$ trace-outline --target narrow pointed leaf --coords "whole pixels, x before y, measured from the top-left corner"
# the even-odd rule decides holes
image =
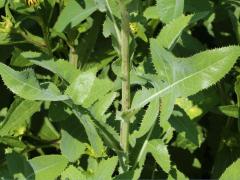
[[[2,63],[0,63],[0,73],[3,80],[5,84],[12,92],[25,99],[30,100],[34,100],[55,101],[60,101],[68,99],[68,97],[64,95],[61,94],[61,93],[55,85],[49,82],[49,86],[45,89],[40,86],[38,81],[35,76],[34,72],[30,69],[20,72],[14,70],[6,65]]]
[[[176,97],[186,97],[194,94],[213,85],[226,75],[230,71],[232,67],[235,63],[240,54],[240,47],[236,46],[232,46],[210,50],[205,51],[188,58],[177,58],[172,55],[167,51],[163,49],[158,45],[156,41],[151,42],[152,53],[157,53],[154,57],[160,56],[159,59],[164,59],[170,63],[166,73],[166,76],[173,78],[171,83],[166,86],[139,103],[137,107],[142,107],[151,101],[158,97],[161,97],[167,94],[170,90],[174,90]]]

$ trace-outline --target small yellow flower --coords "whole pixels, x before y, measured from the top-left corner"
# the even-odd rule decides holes
[[[26,0],[27,5],[30,6],[35,6],[40,2],[37,0]]]
[[[138,32],[138,24],[135,22],[131,22],[133,23],[129,23],[129,26],[132,33],[135,34]]]

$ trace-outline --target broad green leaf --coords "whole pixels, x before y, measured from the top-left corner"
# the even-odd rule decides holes
[[[44,119],[41,126],[38,131],[37,135],[43,140],[48,141],[52,141],[56,140],[55,141],[59,139],[60,137],[59,133],[57,131],[53,125],[49,120],[48,118],[44,118]]]
[[[95,1],[97,5],[99,10],[102,12],[106,11],[106,0],[95,0]]]
[[[84,102],[91,92],[91,90],[94,85],[94,81],[96,77],[95,74],[95,72],[91,71],[86,71],[88,72],[84,72],[80,73],[70,85],[65,92],[65,94],[66,94],[72,99],[75,104],[80,105]]]
[[[198,132],[196,126],[196,124],[192,121],[190,119],[183,110],[179,108],[179,111],[174,111],[172,116],[169,120],[170,123],[172,127],[174,127],[179,133],[181,132],[185,132],[187,138],[192,141],[192,142],[198,146],[199,145],[198,136]]]
[[[77,179],[81,180],[85,180],[87,179],[85,175],[78,169],[72,165],[71,165],[66,169],[65,169],[61,175],[61,179],[64,180],[68,180],[66,179],[73,180],[77,180]]]
[[[112,179],[112,175],[114,172],[118,162],[118,158],[115,156],[116,157],[112,157],[105,160],[100,161],[100,162],[97,168],[94,173],[92,178],[90,177],[92,180],[96,179],[101,180],[110,180]]]
[[[114,100],[117,96],[118,94],[115,92],[111,92],[109,93],[104,96],[97,102],[92,106],[91,111],[94,116],[97,120],[101,120],[101,121],[105,122],[108,117],[110,114],[109,115],[105,114],[108,109],[112,104]]]
[[[113,89],[114,84],[109,78],[99,79],[101,78],[96,78],[93,83],[92,87],[89,93],[88,98],[87,96],[85,100],[84,98],[83,106],[87,108],[93,105],[95,102],[103,97]]]
[[[159,16],[162,22],[167,23],[183,14],[184,6],[184,0],[157,0],[157,7],[159,12]]]
[[[185,58],[179,58],[175,57],[170,53],[159,46],[156,40],[151,40],[151,49],[153,58],[158,58],[163,66],[159,66],[157,70],[163,73],[170,83],[156,93],[153,94],[138,104],[137,108],[142,107],[154,99],[158,97],[162,97],[167,94],[172,90],[173,90],[176,97],[186,97],[194,94],[213,85],[226,75],[230,70],[235,63],[240,54],[240,47],[236,46],[232,46],[210,50],[205,51],[197,54],[191,57]],[[137,107],[132,107],[133,109]]]
[[[66,6],[62,11],[59,16],[57,21],[53,28],[58,32],[63,32],[67,26],[71,26],[69,27],[72,28],[76,26],[88,17],[95,11],[97,10],[97,7],[94,1],[93,0],[89,0],[85,1],[85,8],[83,8],[80,2],[75,0],[69,0],[69,1]]]
[[[99,135],[96,128],[94,123],[92,119],[89,115],[88,112],[84,112],[84,111],[85,110],[77,108],[79,109],[73,109],[73,111],[76,116],[80,121],[82,125],[83,125],[85,130],[88,137],[88,139],[92,147],[93,151],[92,153],[91,151],[91,155],[95,157],[100,157],[105,153],[105,149],[102,140]]]
[[[79,62],[81,67],[83,67],[89,63],[89,61],[92,61],[92,59],[90,59],[90,57],[95,51],[94,49],[97,44],[97,38],[99,37],[99,33],[101,33],[104,16],[100,14],[98,14],[94,16],[92,25],[90,29],[84,34],[81,37],[78,42],[77,51],[78,54],[80,54],[79,58],[78,56],[78,60]],[[99,58],[100,57],[97,56],[98,59]],[[99,59],[98,60],[99,63]]]
[[[75,68],[72,64],[67,61],[60,59],[61,60],[53,61],[55,60],[46,61],[42,61],[30,60],[32,63],[42,67],[56,74],[65,80],[69,83],[72,83],[77,76],[79,75],[80,71]]]
[[[65,104],[62,102],[51,102],[48,113],[48,116],[51,121],[56,122],[62,121],[67,119],[72,113],[71,109]]]
[[[28,100],[16,99],[11,106],[9,110],[2,126],[0,130],[0,136],[14,135],[19,136],[17,135],[21,135],[25,132],[27,125],[30,121],[32,115],[37,112],[40,111],[40,107],[42,103],[43,102],[30,101]]]
[[[68,99],[68,97],[64,95],[62,95],[60,91],[58,89],[53,83],[49,83],[47,88],[42,88],[39,84],[38,80],[37,80],[33,71],[33,70],[29,69],[19,72],[12,69],[6,65],[2,63],[0,63],[0,73],[5,84],[10,90],[19,96],[25,99],[30,100],[34,100],[55,101],[60,101]]]
[[[78,119],[75,118],[71,116],[68,119],[63,122],[62,123],[61,136],[60,147],[62,155],[64,155],[70,162],[74,162],[80,158],[82,154],[84,154],[86,147],[86,146],[84,143],[84,132],[82,127]]]
[[[123,180],[127,179],[125,180],[129,179],[134,180],[139,180],[141,175],[142,171],[143,168],[142,167],[132,170],[129,171],[114,177],[114,180]]]
[[[30,66],[33,64],[24,56],[25,55],[23,54],[27,52],[22,52],[20,49],[16,48],[12,53],[12,56],[10,65],[12,66],[23,67]]]
[[[4,144],[13,148],[20,148],[18,149],[22,150],[27,147],[26,146],[24,143],[25,142],[20,141],[18,137],[4,136],[2,137],[0,137],[0,143]]]
[[[2,0],[0,3],[0,8],[4,7],[4,6],[6,2],[6,0]]]
[[[188,25],[192,17],[192,15],[185,16],[183,15],[175,19],[169,23],[165,26],[163,28],[159,34],[157,38],[158,41],[161,46],[170,50],[173,49],[174,46],[178,39],[181,35],[183,31]]]
[[[186,176],[175,167],[173,167],[169,173],[168,180],[176,180],[174,179],[181,180],[186,180],[187,179]]]
[[[34,173],[29,174],[27,177],[27,179],[31,179],[33,178],[37,180],[45,180],[47,179],[52,180],[57,178],[62,172],[66,167],[68,163],[67,159],[63,156],[59,155],[45,155],[43,156],[39,156],[32,159],[28,161],[30,164],[34,172]]]
[[[27,179],[28,176],[29,178],[29,174],[33,174],[33,170],[31,166],[28,162],[25,157],[19,154],[15,153],[11,153],[6,155],[7,164],[9,172],[9,173],[12,177],[10,178],[15,179],[23,180]]]
[[[157,6],[151,6],[147,8],[146,9],[144,12],[144,17],[146,17],[148,19],[158,19],[159,17],[159,10]]]
[[[230,180],[228,179],[234,180],[238,180],[240,176],[239,173],[240,165],[240,161],[239,159],[236,161],[225,170],[225,172],[221,175],[220,180]]]
[[[154,158],[160,167],[167,173],[170,171],[171,163],[170,156],[168,152],[167,146],[159,139],[155,139],[148,142],[147,146],[146,151],[151,153]]]
[[[147,109],[141,122],[141,124],[138,130],[135,130],[131,136],[131,138],[135,138],[133,139],[139,138],[145,135],[151,128],[154,124],[158,116],[159,112],[159,102],[160,101],[156,100],[150,103]]]

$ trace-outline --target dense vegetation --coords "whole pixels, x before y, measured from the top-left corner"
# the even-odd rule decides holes
[[[79,180],[90,179],[99,180],[116,179],[177,179],[200,178],[240,179],[240,63],[239,59],[240,51],[240,1],[236,0],[0,0],[0,74],[2,80],[0,84],[0,179],[40,179],[44,180],[61,179]]]

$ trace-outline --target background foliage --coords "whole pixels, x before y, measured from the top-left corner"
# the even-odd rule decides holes
[[[129,15],[130,40],[129,44],[131,61],[130,62],[131,106],[128,112],[121,112],[122,104],[121,83],[123,79],[121,69],[121,12],[119,0],[0,0],[1,21],[0,26],[0,73],[2,80],[0,84],[0,179],[140,179],[171,179],[204,178],[238,179],[240,166],[240,63],[238,59],[240,55],[240,14],[240,1],[234,0],[127,0],[123,3],[127,8]],[[119,143],[120,121],[130,120],[129,153],[124,154]],[[125,155],[128,160],[125,165]]]

